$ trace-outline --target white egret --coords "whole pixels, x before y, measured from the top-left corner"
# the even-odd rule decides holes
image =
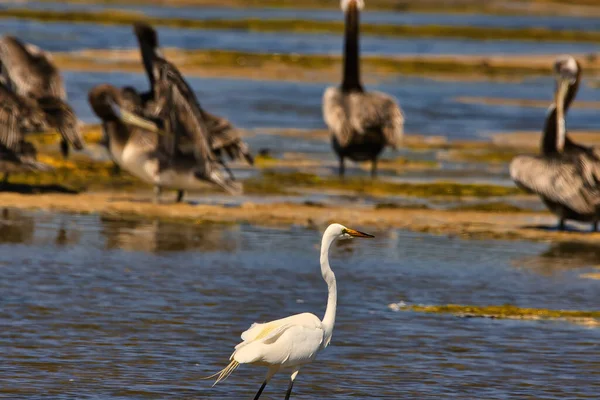
[[[291,376],[285,399],[289,399],[291,394],[294,381],[301,367],[313,361],[319,351],[327,347],[330,343],[335,322],[337,303],[337,290],[335,276],[330,266],[328,254],[331,244],[337,239],[357,237],[372,238],[372,235],[357,231],[338,224],[332,224],[325,231],[322,238],[320,259],[322,276],[328,286],[328,299],[325,314],[322,320],[310,313],[303,313],[265,323],[255,323],[241,335],[243,341],[236,346],[234,351],[230,358],[231,362],[222,370],[206,379],[217,377],[215,384],[226,379],[241,364],[249,364],[268,367],[267,376],[253,399],[258,399],[272,377],[278,372],[283,369],[291,371]]]

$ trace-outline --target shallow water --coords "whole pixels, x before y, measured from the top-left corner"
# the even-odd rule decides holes
[[[493,106],[482,104],[463,104],[455,100],[461,96],[517,98],[522,99],[545,99],[551,102],[554,85],[551,77],[527,80],[519,83],[493,82],[465,82],[441,81],[419,78],[404,77],[368,86],[369,90],[382,90],[396,97],[406,116],[405,131],[409,133],[447,136],[451,139],[488,139],[492,133],[520,130],[541,130],[547,109],[512,106]],[[241,79],[187,78],[188,82],[194,87],[201,103],[207,110],[228,118],[238,126],[250,129],[271,128],[290,128],[313,129],[325,128],[321,110],[322,94],[328,84],[303,82],[255,81]],[[131,85],[144,92],[148,88],[147,79],[144,74],[118,73],[85,73],[65,72],[65,77],[69,98],[80,118],[87,122],[97,122],[87,102],[87,93],[90,88],[100,83],[108,82],[116,86]],[[326,143],[287,138],[275,138],[271,135],[259,135],[248,139],[256,147],[268,147],[277,152],[291,151],[330,153],[330,144]],[[597,129],[597,110],[575,109],[569,110],[568,129]],[[598,92],[583,84],[576,100],[598,100]]]
[[[0,217],[0,293],[0,363],[0,393],[7,398],[97,399],[208,398],[251,398],[265,376],[260,368],[242,367],[226,382],[212,389],[209,382],[198,379],[223,367],[240,334],[250,323],[306,311],[322,316],[327,289],[320,276],[317,261],[319,232],[301,228],[277,229],[248,226],[198,226],[155,222],[116,222],[89,216],[35,214],[7,211]],[[482,305],[512,303],[520,306],[565,309],[597,309],[597,282],[578,277],[599,262],[598,251],[525,242],[469,241],[397,231],[373,232],[378,238],[369,242],[357,240],[334,246],[331,256],[339,287],[339,309],[332,345],[314,363],[301,371],[293,398],[437,398],[470,399],[542,398],[546,399],[597,398],[600,330],[559,322],[538,322],[460,319],[452,316],[389,312],[386,304],[399,301],[429,304],[457,303]],[[284,375],[276,377],[265,391],[265,399],[283,397],[287,383]]]
[[[83,5],[79,4],[40,2],[16,2],[1,5],[7,7],[24,7],[34,9],[60,11],[69,10],[98,11],[112,9],[139,12],[155,17],[197,19],[201,20],[218,19],[230,20],[251,18],[270,19],[302,19],[310,21],[338,21],[342,19],[341,12],[333,10],[309,10],[258,8],[239,9],[231,8],[197,7],[141,6],[127,6],[92,4]],[[560,30],[599,30],[600,26],[594,18],[588,18],[561,16],[501,16],[477,14],[449,14],[385,12],[372,11],[367,8],[361,15],[361,20],[366,23],[414,25],[437,25],[518,28],[539,27]]]
[[[314,54],[340,54],[343,44],[343,37],[339,35],[313,34],[300,34],[281,32],[265,33],[227,30],[205,30],[160,28],[158,30],[160,37],[160,44],[164,47],[174,47],[186,49],[216,49],[259,52]],[[596,43],[515,41],[493,41],[431,38],[396,38],[364,36],[361,39],[361,52],[366,55],[433,54],[459,54],[474,55],[499,54],[593,53],[597,51]],[[137,43],[132,33],[131,27],[76,23],[47,23],[39,21],[8,19],[1,19],[0,24],[0,31],[13,34],[44,49],[52,51],[71,51],[92,48],[120,49],[137,47]]]

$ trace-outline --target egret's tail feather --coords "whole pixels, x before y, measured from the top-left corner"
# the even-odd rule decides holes
[[[238,367],[241,364],[234,360],[225,367],[225,368],[218,372],[210,376],[201,379],[211,379],[215,377],[217,377],[216,381],[214,382],[213,386],[217,384],[222,381],[226,380]]]

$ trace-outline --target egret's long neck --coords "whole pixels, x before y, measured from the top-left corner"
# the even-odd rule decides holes
[[[322,321],[325,331],[325,338],[324,342],[325,346],[328,344],[331,338],[335,322],[337,303],[337,288],[335,275],[332,270],[329,263],[329,258],[328,256],[330,247],[337,236],[332,235],[324,235],[322,240],[320,260],[322,276],[328,286],[328,300],[325,314]]]
[[[363,91],[360,79],[359,48],[359,11],[356,2],[351,2],[346,12],[345,30],[344,59],[344,66],[342,88],[343,91]]]

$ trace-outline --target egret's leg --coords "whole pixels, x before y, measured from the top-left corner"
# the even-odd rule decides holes
[[[297,376],[299,371],[297,370],[293,372],[291,376],[290,381],[286,394],[285,400],[289,400],[292,390],[295,379]]]
[[[185,194],[185,191],[183,190],[178,190],[177,193],[177,197],[176,202],[179,203],[182,201]]]
[[[255,396],[254,399],[254,400],[258,400],[262,393],[268,382],[265,380],[262,384]]]
[[[155,186],[154,189],[154,203],[157,204],[160,202],[160,197],[162,192],[162,188],[159,186]]]
[[[270,367],[267,373],[267,375],[265,379],[260,388],[256,394],[254,398],[254,400],[258,400],[266,386],[271,379],[278,370],[280,368],[277,366],[272,366],[274,367]]]
[[[599,221],[597,220],[595,220],[592,225],[592,232],[598,232],[598,225]]]
[[[345,166],[344,157],[342,156],[340,156],[339,161],[339,176],[340,178],[344,178],[345,174]]]
[[[565,229],[565,219],[562,217],[559,218],[558,230],[560,231],[564,231]]]
[[[371,175],[372,179],[375,179],[377,176],[377,158],[373,158],[372,162],[371,171]]]

